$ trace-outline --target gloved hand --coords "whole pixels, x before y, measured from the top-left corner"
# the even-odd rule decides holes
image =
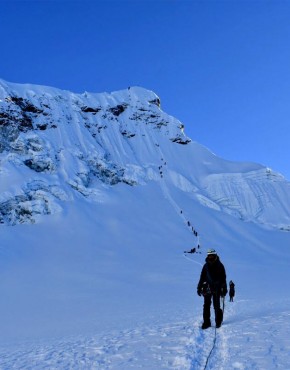
[[[200,287],[198,287],[197,289],[197,293],[200,297],[202,295],[202,291]]]
[[[226,296],[228,291],[226,286],[223,286],[221,289],[221,296],[224,297]]]

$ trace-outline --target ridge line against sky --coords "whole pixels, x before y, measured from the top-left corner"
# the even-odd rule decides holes
[[[94,92],[114,91],[137,85],[154,91],[161,99],[162,109],[184,123],[186,135],[206,146],[216,154],[226,159],[236,161],[254,161],[270,167],[290,179],[289,151],[290,131],[289,119],[290,113],[290,2],[250,1],[176,1],[172,0],[152,1],[12,1],[0,1],[0,28],[2,35],[2,53],[0,63],[0,77],[9,82],[45,85],[80,93],[85,91]]]

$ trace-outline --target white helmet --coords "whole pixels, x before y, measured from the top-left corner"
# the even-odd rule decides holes
[[[217,255],[217,251],[216,253],[215,249],[210,249],[207,251],[207,255]]]

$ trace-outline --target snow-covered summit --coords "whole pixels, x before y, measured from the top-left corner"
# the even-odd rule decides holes
[[[184,132],[184,125],[178,120],[162,111],[159,97],[153,92],[140,87],[130,87],[124,90],[110,93],[89,93],[77,94],[49,87],[14,84],[0,80],[0,173],[1,177],[0,192],[0,223],[10,225],[36,222],[40,215],[62,212],[67,201],[77,199],[98,202],[104,202],[104,193],[109,191],[108,187],[123,183],[127,186],[140,186],[153,182],[159,185],[166,198],[172,187],[186,194],[190,200],[217,211],[224,212],[244,220],[256,222],[290,230],[290,184],[282,176],[261,165],[253,163],[237,163],[221,159],[204,147],[188,138]]]

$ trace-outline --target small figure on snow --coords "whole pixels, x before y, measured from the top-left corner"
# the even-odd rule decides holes
[[[186,253],[191,254],[196,253],[196,248],[195,247],[193,248],[189,251],[184,251],[184,253]]]
[[[233,298],[235,295],[235,285],[232,280],[229,283],[229,292],[230,302],[233,302]]]
[[[227,293],[226,273],[224,266],[221,262],[217,253],[214,249],[209,249],[207,253],[207,258],[205,259],[205,263],[202,269],[199,282],[197,288],[197,293],[199,296],[203,295],[204,299],[203,313],[203,317],[204,321],[202,325],[202,329],[206,329],[211,326],[211,322],[210,318],[211,312],[210,313],[211,303],[213,299],[213,305],[215,312],[215,316],[216,328],[219,328],[221,326],[223,319],[223,311],[220,307],[220,297],[225,297]]]

